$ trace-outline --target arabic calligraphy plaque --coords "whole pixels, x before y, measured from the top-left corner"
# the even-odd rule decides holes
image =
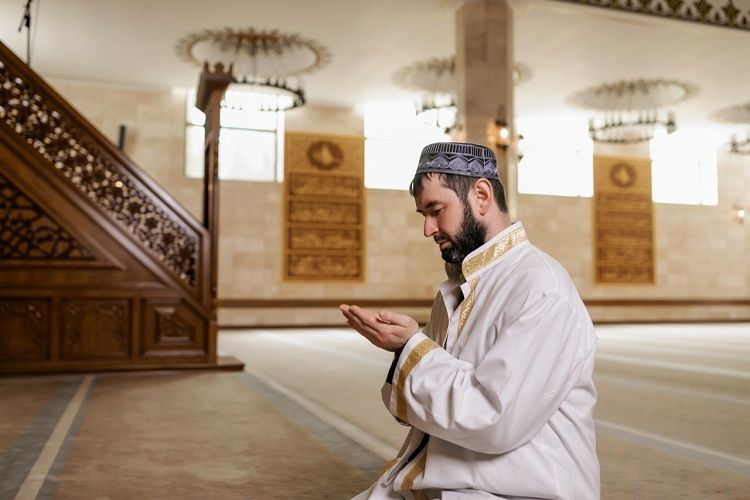
[[[364,281],[364,276],[364,192],[364,140],[360,137],[299,133],[289,132],[285,136],[284,235],[284,279],[290,281]]]
[[[595,270],[596,284],[655,284],[654,230],[653,204],[651,194],[651,164],[649,159],[607,157],[597,156],[594,162],[594,183],[595,189],[593,201],[594,222]]]

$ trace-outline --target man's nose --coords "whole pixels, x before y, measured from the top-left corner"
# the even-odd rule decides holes
[[[424,236],[429,238],[438,232],[437,225],[432,217],[426,217],[424,223]]]

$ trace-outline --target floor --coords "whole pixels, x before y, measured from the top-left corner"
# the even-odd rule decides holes
[[[240,498],[263,499],[345,499],[368,486],[382,465],[395,455],[405,432],[382,406],[379,390],[392,356],[375,348],[350,330],[338,329],[232,331],[219,334],[219,351],[243,359],[247,372],[147,372],[0,378],[0,499],[169,499]],[[602,499],[750,499],[750,324],[715,325],[600,326],[596,379],[600,399],[596,410],[598,451],[602,467]]]
[[[596,412],[598,449],[602,470],[602,499],[750,499],[750,324],[726,324],[722,325],[598,326],[599,345],[595,375],[599,396]],[[220,349],[244,360],[248,369],[384,459],[394,457],[404,435],[404,428],[394,422],[381,404],[379,390],[390,360],[390,354],[378,350],[349,330],[327,330],[227,332],[220,337]]]

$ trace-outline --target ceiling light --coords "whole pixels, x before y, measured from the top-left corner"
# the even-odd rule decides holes
[[[181,59],[202,68],[207,62],[210,66],[220,63],[231,70],[235,89],[239,84],[246,93],[253,93],[257,97],[246,97],[241,109],[278,111],[291,109],[305,104],[305,97],[300,76],[321,68],[330,61],[328,50],[311,40],[305,39],[298,35],[281,33],[277,30],[260,31],[250,28],[237,30],[226,28],[222,30],[206,30],[189,35],[178,42],[177,52]]]
[[[736,125],[738,126],[738,130],[732,134],[728,145],[730,152],[737,154],[750,155],[750,102],[743,104],[737,105],[725,108],[715,113],[712,117],[715,121]]]
[[[418,117],[422,121],[433,125],[448,133],[456,129],[457,109],[455,94],[456,90],[455,75],[455,57],[451,56],[443,58],[432,58],[403,67],[394,74],[394,82],[401,87],[410,90],[416,90],[422,94],[417,109]],[[529,68],[521,64],[515,64],[513,74],[514,84],[518,85],[529,80],[532,76]]]
[[[573,95],[569,100],[570,104],[599,112],[589,120],[589,132],[592,139],[597,142],[627,144],[647,141],[661,134],[669,134],[677,129],[674,113],[664,109],[691,97],[696,91],[696,87],[679,81],[659,79],[648,80],[647,79],[619,81],[588,88]]]

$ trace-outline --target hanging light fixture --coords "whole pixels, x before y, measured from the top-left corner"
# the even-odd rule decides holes
[[[726,123],[736,126],[736,130],[731,136],[728,144],[730,152],[742,155],[750,155],[750,102],[733,106],[721,110],[715,113],[712,117],[715,121]]]
[[[295,34],[282,33],[276,30],[260,31],[250,28],[236,30],[227,28],[221,30],[206,30],[188,35],[179,41],[176,50],[180,58],[200,68],[206,63],[212,65],[219,63],[231,68],[234,83],[232,87],[243,90],[241,97],[235,97],[236,102],[232,107],[248,110],[273,111],[289,110],[306,104],[301,76],[321,68],[329,62],[330,56],[328,50],[315,42]]]
[[[494,144],[500,150],[505,151],[510,147],[512,140],[511,128],[506,119],[505,106],[501,105],[497,109],[495,121],[487,125],[487,142],[490,144]]]
[[[451,56],[443,58],[433,58],[422,61],[400,68],[394,75],[393,79],[396,84],[403,88],[420,92],[421,97],[417,105],[417,117],[422,121],[440,128],[446,134],[450,133],[457,128],[457,109],[455,93],[455,57]],[[529,68],[521,64],[515,64],[513,78],[516,85],[526,81],[532,76]]]
[[[422,122],[435,126],[447,134],[451,132],[456,126],[457,112],[456,104],[453,96],[449,94],[435,94],[423,96],[417,107],[417,118]]]
[[[731,153],[746,155],[750,155],[750,131],[745,132],[744,138],[738,135],[734,134],[731,137],[729,145]]]
[[[451,57],[444,58],[433,58],[403,67],[396,72],[393,77],[395,83],[405,89],[418,91],[421,96],[416,106],[417,112],[417,117],[420,121],[437,127],[447,134],[451,132],[456,126],[457,110],[455,99],[455,58]]]
[[[679,81],[660,79],[639,79],[619,81],[585,89],[573,95],[569,100],[571,104],[582,108],[595,110],[599,113],[589,120],[589,132],[592,139],[596,142],[624,144],[648,141],[660,133],[670,134],[677,129],[674,113],[665,109],[680,102],[696,93],[696,87]]]

